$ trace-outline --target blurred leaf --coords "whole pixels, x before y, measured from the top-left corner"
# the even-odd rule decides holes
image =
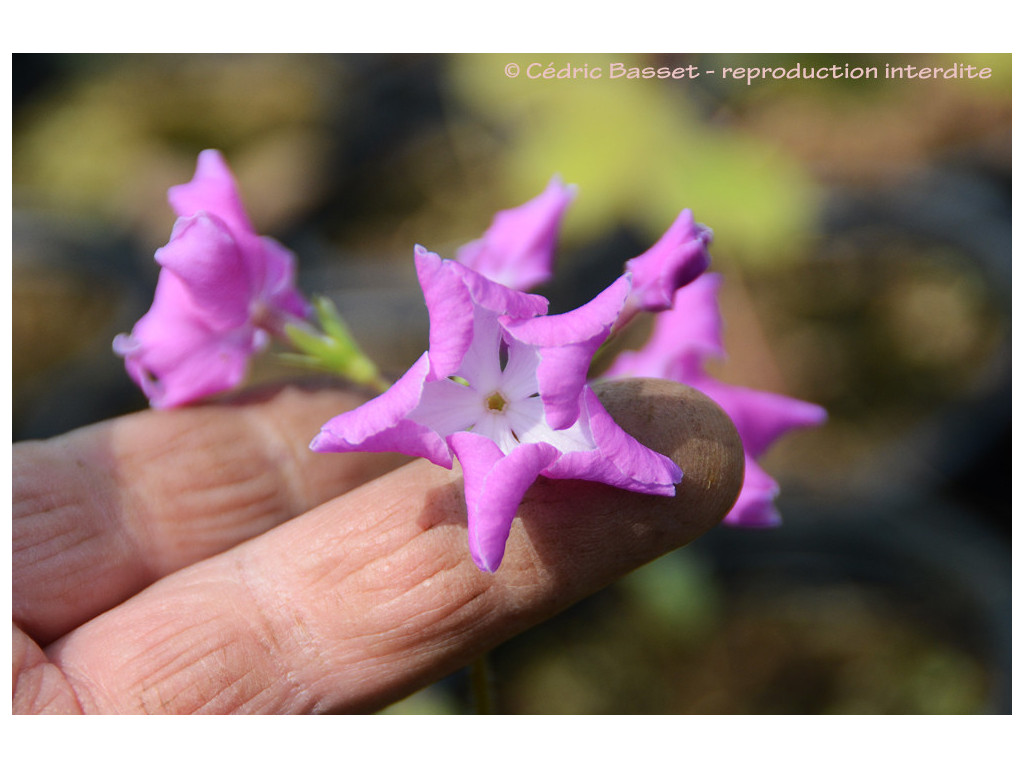
[[[714,627],[721,600],[719,587],[705,563],[692,551],[680,550],[664,556],[640,568],[622,580],[621,585],[628,593],[633,603],[648,617],[672,632],[681,635],[702,635]]]

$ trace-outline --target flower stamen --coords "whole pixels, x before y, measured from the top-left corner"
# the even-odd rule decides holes
[[[488,409],[497,412],[503,412],[508,402],[500,392],[495,391],[488,396],[485,402]]]

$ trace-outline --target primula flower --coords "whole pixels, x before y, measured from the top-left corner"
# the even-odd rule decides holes
[[[146,394],[153,407],[168,408],[235,387],[245,375],[248,359],[267,345],[270,333],[280,334],[288,321],[306,318],[309,306],[294,286],[294,255],[275,240],[257,235],[244,210],[234,178],[219,151],[206,150],[199,154],[195,175],[189,183],[170,188],[167,198],[178,217],[168,244],[156,251],[155,260],[162,266],[152,308],[137,322],[130,335],[120,334],[114,339],[114,351],[125,358],[127,372]]]
[[[528,290],[550,278],[554,252],[562,218],[575,193],[575,187],[563,183],[556,175],[540,195],[515,208],[498,212],[482,237],[459,248],[456,253],[456,260],[493,281],[518,290]]]
[[[820,426],[828,416],[820,406],[781,395],[726,384],[715,379],[704,371],[704,362],[711,357],[725,357],[721,334],[722,322],[716,299],[722,276],[708,273],[675,294],[673,309],[656,317],[653,335],[642,350],[622,353],[606,373],[607,378],[646,376],[670,379],[686,384],[705,393],[727,413],[735,424],[742,440],[746,462],[745,478],[739,497],[724,521],[732,525],[761,527],[777,525],[781,519],[774,503],[779,491],[778,484],[755,462],[775,440],[792,429]]]
[[[538,476],[592,480],[635,491],[671,496],[683,473],[671,460],[641,445],[616,424],[585,381],[591,358],[607,336],[630,290],[629,277],[623,276],[586,305],[563,315],[547,316],[547,299],[505,287],[452,260],[444,260],[419,246],[415,250],[416,268],[430,317],[429,349],[390,390],[360,407],[329,420],[310,446],[315,452],[394,451],[425,458],[445,468],[453,467],[453,456],[462,465],[468,514],[469,547],[475,562],[483,571],[494,572],[501,562],[512,521],[523,495]]]

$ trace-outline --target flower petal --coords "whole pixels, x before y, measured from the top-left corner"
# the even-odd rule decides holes
[[[479,306],[500,315],[509,315],[515,317],[530,317],[547,312],[547,300],[542,297],[521,293],[492,282],[454,261],[444,259],[420,246],[414,250],[417,273],[428,310],[430,325],[429,334],[431,369],[428,380],[443,378],[456,374],[473,341],[474,306]]]
[[[261,236],[260,240],[265,264],[262,285],[260,293],[271,308],[276,311],[299,318],[307,318],[311,313],[310,306],[299,290],[295,287],[296,277],[296,261],[295,254],[273,238]]]
[[[494,281],[518,290],[526,290],[550,278],[554,252],[562,217],[575,192],[575,188],[564,184],[555,175],[543,193],[520,206],[497,213],[483,237],[458,248],[455,258],[461,263]]]
[[[152,307],[136,324],[130,336],[120,335],[114,340],[114,351],[125,358],[126,370],[155,408],[171,408],[236,386],[244,376],[248,357],[257,349],[262,340],[251,330],[240,329],[230,334],[220,333],[205,323],[206,319],[197,309],[190,291],[175,273],[163,269],[159,279]]]
[[[255,233],[243,206],[234,177],[220,152],[211,148],[200,152],[194,177],[190,182],[172,187],[168,191],[168,199],[172,208],[179,217],[190,217],[200,212],[216,215],[236,234]]]
[[[472,342],[464,354],[456,374],[470,382],[473,389],[483,398],[500,387],[502,380],[500,353],[502,333],[497,314],[476,305],[473,309],[473,319]]]
[[[705,360],[710,357],[723,358],[725,354],[722,339],[722,322],[717,296],[722,279],[721,274],[705,274],[676,292],[672,309],[656,315],[652,336],[641,350],[622,352],[604,375],[608,378],[647,377],[665,378],[685,383],[699,372]]]
[[[472,387],[464,385],[450,379],[441,379],[436,381],[428,381],[423,386],[423,392],[419,402],[406,417],[432,429],[444,438],[455,432],[470,429],[483,416],[485,409],[484,397]]]
[[[675,485],[682,480],[683,472],[671,459],[644,446],[627,433],[613,420],[589,386],[583,396],[584,417],[597,449],[593,451],[566,453],[542,474],[552,478],[576,478],[600,482],[628,490],[666,496],[675,496]]]
[[[641,309],[648,311],[662,311],[671,308],[674,294],[679,288],[688,284],[706,270],[710,263],[707,247],[712,238],[711,230],[695,223],[692,212],[686,208],[679,215],[673,224],[649,250],[626,263],[626,270],[633,274],[633,296]]]
[[[514,339],[539,348],[540,360],[537,370],[537,379],[548,422],[553,429],[563,429],[574,423],[579,417],[580,395],[586,382],[589,368],[594,355],[608,335],[629,293],[630,281],[628,275],[624,275],[585,305],[564,314],[523,319],[503,319],[502,323]]]
[[[429,367],[429,354],[425,353],[398,381],[382,395],[351,411],[338,415],[326,423],[310,445],[311,449],[318,452],[397,452],[425,458],[445,468],[452,468],[452,456],[444,439],[429,427],[409,419],[409,415],[420,401]]]
[[[775,500],[779,493],[779,487],[776,481],[763,470],[750,455],[746,453],[744,481],[738,497],[733,507],[723,521],[727,524],[740,527],[774,527],[781,524],[781,516],[775,505]]]
[[[201,314],[211,328],[222,329],[240,326],[248,323],[251,292],[248,283],[248,275],[237,244],[225,226],[218,220],[204,213],[199,213],[187,218],[179,218],[175,223],[169,243],[155,252],[155,259],[165,269],[177,275],[192,298],[195,312]]]
[[[449,442],[463,469],[468,519],[469,546],[474,561],[481,570],[494,573],[500,565],[515,514],[526,491],[544,468],[557,458],[559,451],[543,443],[521,445],[506,456],[493,442],[484,436],[468,432],[460,432],[450,437]]]
[[[755,457],[759,457],[781,436],[794,429],[815,427],[824,424],[827,419],[827,411],[818,405],[779,394],[726,384],[718,381],[707,375],[703,375],[691,384],[716,401],[735,423],[746,451]]]

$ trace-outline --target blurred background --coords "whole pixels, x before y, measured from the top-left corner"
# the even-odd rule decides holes
[[[712,371],[724,380],[821,403],[831,415],[825,428],[786,436],[762,461],[781,483],[784,526],[768,531],[720,528],[497,649],[493,656],[499,707],[507,713],[1008,713],[1010,708],[1010,289],[1011,104],[1010,55],[682,55],[13,55],[13,440],[41,438],[146,406],[109,344],[147,311],[157,279],[153,251],[167,241],[173,221],[165,190],[191,178],[198,150],[219,147],[234,170],[256,229],[282,241],[299,255],[301,288],[333,298],[363,345],[391,374],[400,374],[426,347],[426,316],[410,258],[417,242],[445,256],[486,230],[493,213],[538,195],[554,172],[580,188],[565,221],[554,281],[538,289],[562,312],[590,299],[659,236],[684,206],[715,231],[712,269],[726,274],[722,297],[729,359]],[[609,79],[611,62],[643,67],[877,66],[879,78],[777,81]],[[394,713],[467,712],[465,675],[460,673],[386,710]],[[958,63],[991,68],[990,79],[884,79],[885,64],[950,67]],[[529,64],[584,67],[604,69],[603,79],[532,79]],[[254,382],[296,375],[263,357],[252,372]]]

